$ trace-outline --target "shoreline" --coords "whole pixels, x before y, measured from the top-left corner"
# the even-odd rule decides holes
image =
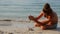
[[[18,21],[0,21],[0,25],[2,23],[2,24],[5,23],[5,24],[8,23],[8,24],[11,24],[10,26],[0,26],[0,33],[2,33],[3,32],[5,34],[13,33],[13,34],[60,34],[60,28],[54,30],[41,30],[40,28],[36,28],[36,27],[34,27],[34,23],[33,22],[27,23],[26,22],[18,22]],[[59,25],[60,23],[58,24]],[[51,33],[51,32],[53,32]],[[60,26],[59,27],[60,27]],[[34,28],[33,27],[34,27]]]

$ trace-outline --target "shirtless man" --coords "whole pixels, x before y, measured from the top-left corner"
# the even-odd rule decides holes
[[[53,29],[57,28],[58,18],[57,14],[55,14],[57,13],[53,11],[48,3],[47,2],[44,6],[44,7],[39,16],[35,18],[35,17],[30,15],[29,18],[31,20],[35,22],[35,27],[39,27],[43,30],[48,29]],[[48,18],[41,21],[38,21],[43,15],[45,18]]]

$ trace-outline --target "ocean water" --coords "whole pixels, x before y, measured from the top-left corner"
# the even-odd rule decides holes
[[[9,18],[20,19],[21,18],[26,19],[27,18],[28,20],[28,16],[31,15],[35,16],[35,17],[39,15],[40,11],[42,11],[42,9],[45,3],[50,3],[51,7],[58,15],[60,18],[60,9],[59,11],[60,7],[60,0],[0,0],[0,18]]]

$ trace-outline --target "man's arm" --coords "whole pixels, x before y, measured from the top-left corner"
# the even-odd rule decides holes
[[[47,19],[40,21],[44,24],[52,25],[51,17],[49,16],[48,15],[48,19]]]
[[[36,17],[36,20],[40,19],[43,15],[44,13],[42,11],[38,17]]]

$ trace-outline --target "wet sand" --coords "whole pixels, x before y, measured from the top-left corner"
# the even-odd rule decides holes
[[[34,23],[32,22],[29,23],[25,22],[12,21],[0,21],[0,34],[60,34],[60,29],[59,25],[60,23],[58,24],[58,28],[53,30],[42,30],[38,27],[34,27]],[[4,25],[1,25],[2,24]]]

